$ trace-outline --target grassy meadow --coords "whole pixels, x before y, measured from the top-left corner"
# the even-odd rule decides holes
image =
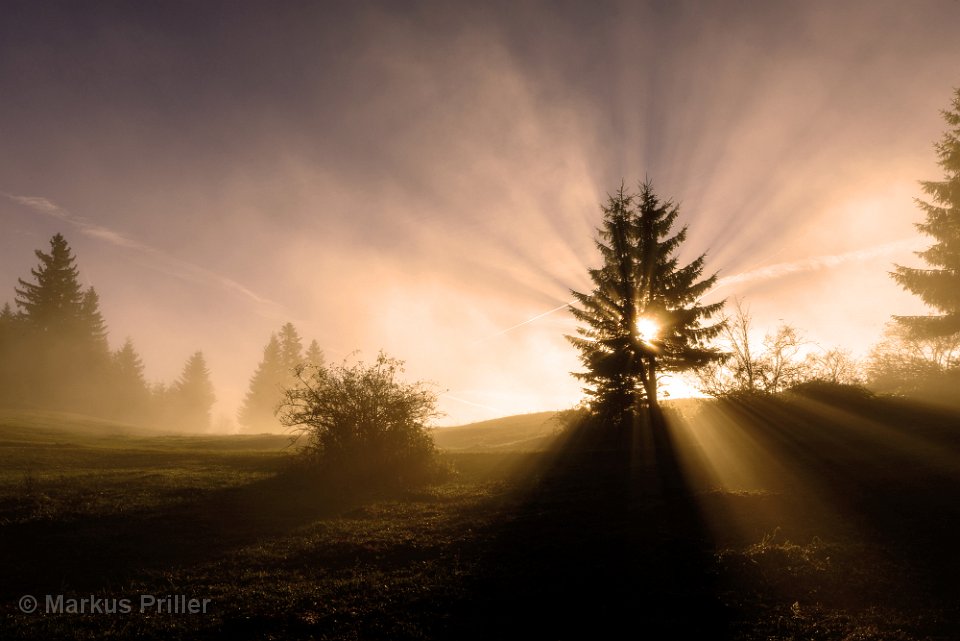
[[[608,638],[625,626],[644,638],[858,641],[960,639],[960,551],[960,413],[905,401],[844,393],[689,403],[667,407],[668,430],[639,432],[628,448],[589,434],[562,431],[549,412],[436,431],[435,439],[452,474],[431,486],[390,490],[318,483],[289,463],[294,454],[283,436],[194,436],[157,433],[72,415],[14,412],[0,413],[0,639],[353,639]],[[139,612],[141,594],[210,599],[206,613]],[[132,598],[132,612],[44,612],[48,593],[101,605]],[[23,594],[40,599],[38,612],[23,613],[18,605]]]

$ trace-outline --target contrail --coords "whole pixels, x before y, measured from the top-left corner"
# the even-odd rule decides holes
[[[283,305],[259,295],[236,281],[199,266],[174,257],[159,250],[106,227],[93,223],[81,216],[76,215],[46,198],[35,196],[19,196],[4,192],[0,192],[6,198],[41,213],[69,223],[85,235],[125,249],[133,250],[152,257],[156,263],[152,267],[166,274],[192,282],[213,284],[238,294],[260,305],[270,307],[277,311],[283,312]]]
[[[494,333],[485,337],[480,340],[486,340],[498,337],[511,331],[518,328],[536,321],[540,319],[564,309],[565,309],[576,301],[569,301],[569,302],[539,314],[516,324]]]
[[[497,412],[502,411],[490,406],[460,398],[452,395],[448,393],[444,393],[439,396],[446,398],[466,404],[472,406]]]
[[[795,261],[785,262],[750,270],[719,279],[711,292],[726,286],[750,282],[776,279],[795,274],[835,267],[843,264],[865,260],[879,256],[917,248],[922,245],[922,238],[913,238],[878,245],[863,249],[837,254],[816,256]]]

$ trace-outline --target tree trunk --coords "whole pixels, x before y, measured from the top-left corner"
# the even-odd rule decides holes
[[[648,365],[647,374],[644,378],[644,383],[648,404],[651,409],[659,407],[657,396],[657,385],[656,358],[653,354],[648,357]]]

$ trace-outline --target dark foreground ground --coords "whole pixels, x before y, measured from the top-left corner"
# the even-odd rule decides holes
[[[27,639],[561,639],[608,638],[624,627],[640,638],[862,641],[960,639],[960,415],[902,402],[831,393],[812,396],[706,404],[668,413],[668,428],[639,432],[631,445],[571,434],[549,452],[464,452],[446,455],[459,474],[449,481],[414,491],[373,492],[350,486],[304,487],[302,477],[286,474],[282,440],[269,437],[187,438],[123,435],[107,426],[72,425],[59,431],[46,421],[7,417],[0,427],[0,639]],[[141,595],[209,600],[205,613],[141,612]],[[65,605],[87,601],[85,613],[56,612],[58,594]],[[23,613],[18,605],[25,594],[39,598],[38,611]],[[125,598],[131,612],[109,612]]]

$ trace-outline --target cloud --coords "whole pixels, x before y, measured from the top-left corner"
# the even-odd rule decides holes
[[[45,197],[31,196],[19,196],[0,191],[6,198],[46,215],[52,216],[69,223],[85,235],[121,248],[135,251],[152,259],[150,267],[168,275],[199,284],[213,285],[241,296],[255,303],[268,311],[270,316],[284,317],[289,316],[280,304],[260,295],[234,280],[207,269],[171,256],[153,247],[133,239],[119,232],[91,222],[83,217],[74,214]]]
[[[64,210],[51,201],[43,197],[22,196],[18,196],[6,193],[3,193],[4,196],[18,203],[43,213],[65,220],[69,220],[70,216],[68,212]]]
[[[881,256],[900,253],[906,251],[918,249],[922,244],[922,238],[912,238],[883,244],[867,248],[836,254],[811,257],[795,261],[785,262],[749,270],[738,274],[718,279],[716,285],[712,291],[728,286],[777,279],[792,275],[836,267],[844,264],[863,261]]]
[[[494,333],[479,340],[487,340],[495,338],[518,328],[534,322],[562,310],[566,309],[576,301],[572,300],[568,302],[539,314]]]
[[[115,231],[103,227],[92,225],[81,227],[81,232],[87,235],[107,242],[114,245],[121,247],[139,250],[148,250],[151,249]]]

